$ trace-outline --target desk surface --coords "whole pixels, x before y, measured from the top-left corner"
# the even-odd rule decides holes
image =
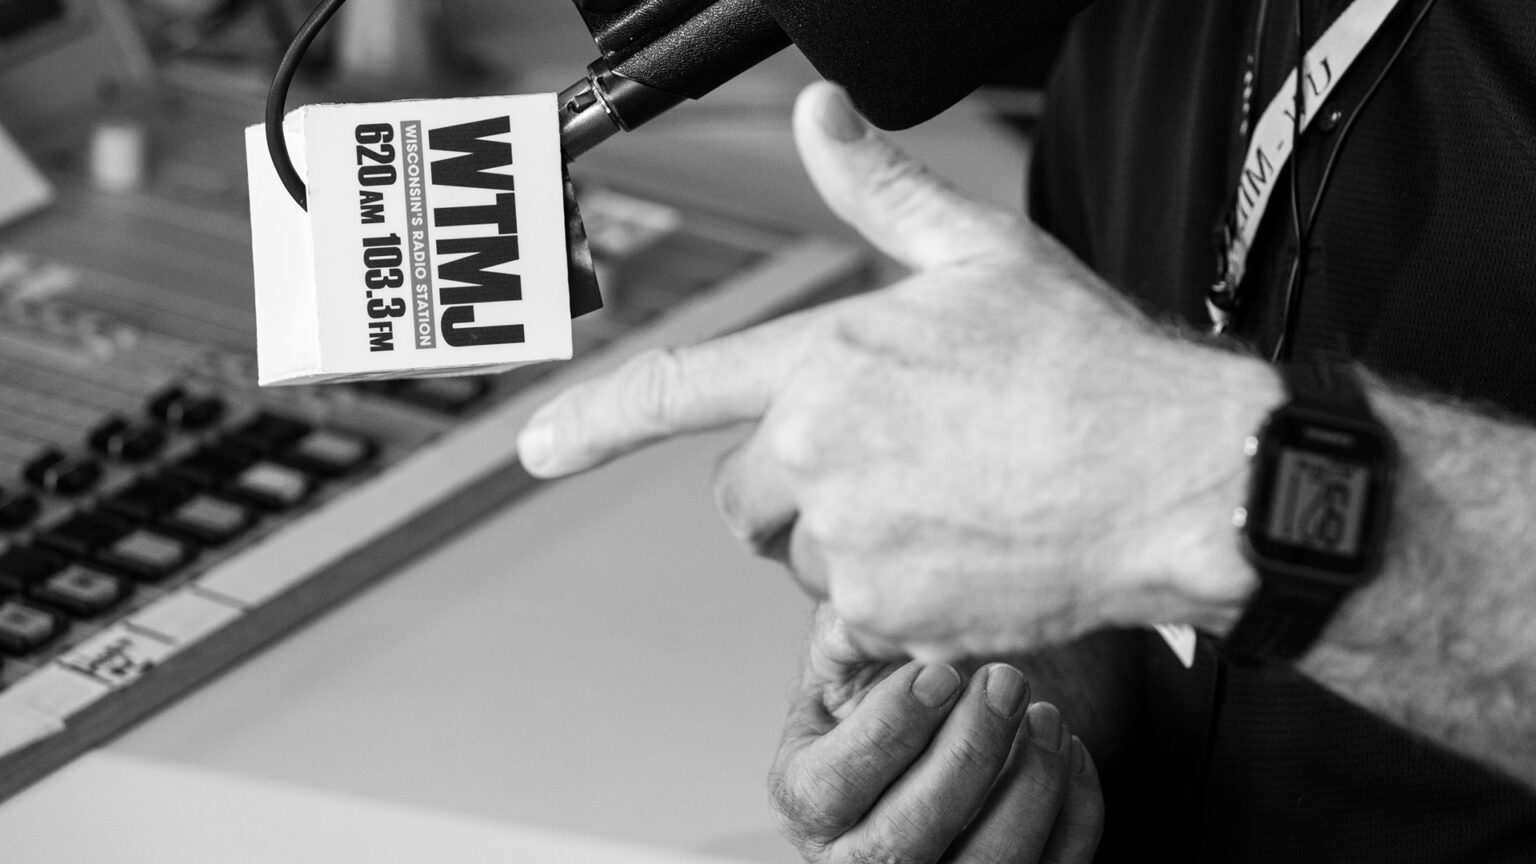
[[[106,753],[520,825],[535,826],[671,850],[766,862],[799,860],[774,832],[764,785],[811,607],[772,566],[748,557],[718,523],[707,491],[712,463],[733,436],[722,434],[674,442],[592,473],[555,484],[465,530],[457,538],[109,744]],[[814,75],[799,57],[788,53],[701,105],[685,107],[592,155],[651,183],[754,202],[765,215],[847,235],[818,205],[788,143],[787,112],[794,92]],[[1004,204],[1017,203],[1023,174],[1018,143],[964,106],[901,139],[961,186]],[[0,808],[0,831],[14,843],[45,843],[51,863],[72,863],[72,837],[34,837],[21,814],[60,780],[55,776]],[[524,69],[519,90],[557,87],[591,52],[576,24],[555,43],[577,46],[566,63]],[[144,830],[175,836],[175,815]],[[156,861],[176,863],[174,841]]]
[[[679,849],[739,853],[750,860],[776,860],[763,787],[810,607],[772,567],[743,555],[712,513],[707,487],[714,452],[727,442],[717,437],[678,443],[549,487],[493,517],[111,744],[121,753],[474,815]]]

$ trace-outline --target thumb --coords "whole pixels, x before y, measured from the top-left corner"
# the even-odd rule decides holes
[[[894,645],[866,646],[826,602],[817,607],[802,683],[812,690],[819,692],[822,704],[830,715],[842,720],[858,705],[869,688],[900,666],[905,657]]]
[[[855,113],[842,88],[827,82],[816,82],[801,93],[794,110],[794,133],[802,162],[828,207],[880,250],[913,270],[931,269],[971,259],[1009,253],[1017,249],[1025,223],[1021,216],[964,196],[874,131]]]

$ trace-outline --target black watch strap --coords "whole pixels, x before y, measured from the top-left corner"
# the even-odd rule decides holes
[[[1294,359],[1277,366],[1289,397],[1290,404],[1374,423],[1375,419],[1368,401],[1349,362],[1345,358],[1326,354],[1317,354],[1308,359]]]
[[[1222,642],[1223,652],[1229,660],[1246,665],[1291,661],[1302,657],[1317,640],[1337,607],[1349,592],[1343,587],[1316,585],[1313,591],[1294,590],[1290,585],[1265,578],[1258,591],[1250,600],[1242,615]]]

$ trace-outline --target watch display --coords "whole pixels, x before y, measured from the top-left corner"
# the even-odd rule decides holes
[[[1254,478],[1248,509],[1246,534],[1252,556],[1261,564],[1326,576],[1346,576],[1364,571],[1380,541],[1375,521],[1382,509],[1380,480],[1389,467],[1388,453],[1379,428],[1360,428],[1339,418],[1314,419],[1294,408],[1270,419],[1255,457]]]
[[[1369,474],[1368,466],[1304,450],[1284,447],[1279,455],[1268,523],[1262,528],[1270,540],[1293,544],[1315,551],[1348,556],[1358,553]]]

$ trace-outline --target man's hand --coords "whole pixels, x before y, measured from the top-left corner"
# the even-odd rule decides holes
[[[770,778],[771,798],[785,833],[810,863],[888,861],[1016,864],[1090,862],[1102,830],[1104,813],[1096,769],[1081,741],[1069,731],[1055,707],[1042,701],[1029,705],[1029,686],[1017,669],[1002,662],[981,667],[965,682],[951,665],[873,664],[847,639],[847,632],[825,606],[819,613],[808,662]]]
[[[861,123],[837,88],[824,84],[810,87],[796,106],[795,131],[805,165],[830,207],[915,273],[891,287],[782,319],[702,345],[643,355],[613,374],[577,386],[544,407],[519,437],[519,453],[530,472],[545,477],[579,471],[659,438],[745,421],[758,423],[755,434],[720,466],[715,494],[728,525],[760,551],[783,558],[812,595],[827,598],[866,646],[928,658],[1004,654],[1068,638],[1106,624],[1187,621],[1220,632],[1230,623],[1255,582],[1232,537],[1231,508],[1242,499],[1247,470],[1240,444],[1279,399],[1279,387],[1265,363],[1178,339],[1148,320],[1061,246],[1019,215],[977,203],[948,188]]]

